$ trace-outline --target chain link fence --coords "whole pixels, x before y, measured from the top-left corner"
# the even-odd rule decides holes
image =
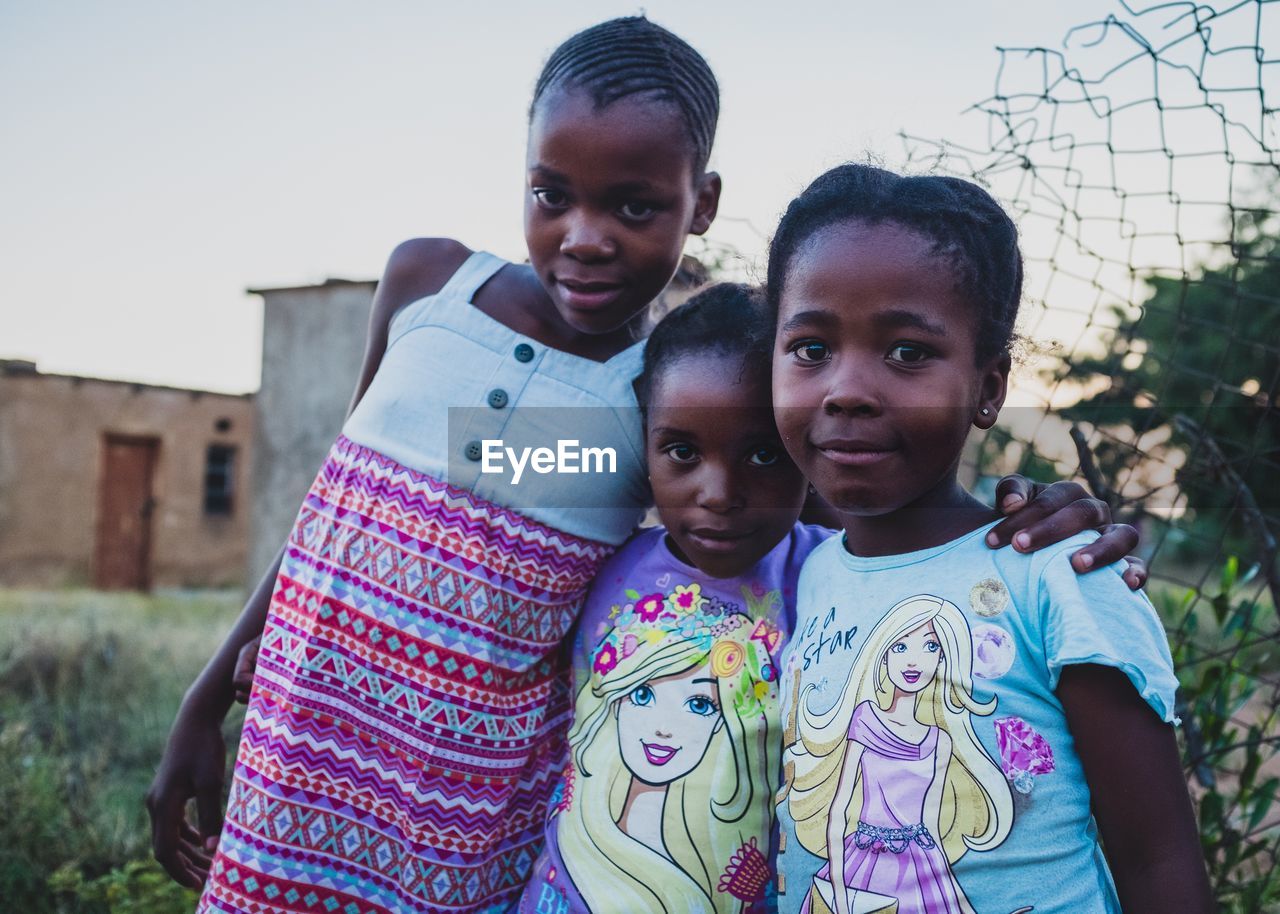
[[[1182,2],[1139,7],[1123,4],[1115,15],[1071,29],[1059,48],[1001,48],[994,94],[972,109],[987,124],[986,142],[969,145],[905,135],[910,169],[956,174],[983,183],[1007,205],[1019,221],[1028,266],[1018,402],[975,457],[984,479],[1019,470],[1038,478],[1077,477],[1110,506],[1116,517],[1140,527],[1153,575],[1150,592],[1167,625],[1182,686],[1183,747],[1214,887],[1224,911],[1280,910],[1280,804],[1275,803],[1280,781],[1280,643],[1277,532],[1280,516],[1280,132],[1280,5],[1271,0],[1215,6]]]

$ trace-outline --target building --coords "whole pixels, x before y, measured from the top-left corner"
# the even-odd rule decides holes
[[[362,361],[371,302],[376,282],[329,279],[318,285],[247,290],[264,298],[261,386],[257,396],[253,509],[247,578],[251,587],[272,562],[290,530],[303,499],[345,419]]]
[[[108,589],[227,586],[242,584],[248,545],[254,417],[253,395],[236,396],[134,383],[41,373],[31,362],[0,360],[0,586],[92,586]]]

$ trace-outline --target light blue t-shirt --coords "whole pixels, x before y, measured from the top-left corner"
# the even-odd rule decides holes
[[[1146,596],[1128,591],[1119,564],[1084,575],[1075,574],[1068,557],[1097,536],[1088,533],[1030,555],[986,547],[987,526],[941,546],[903,555],[857,558],[836,536],[812,552],[799,581],[796,627],[782,659],[781,699],[784,728],[784,783],[779,795],[779,911],[820,913],[835,909],[835,891],[846,891],[852,912],[1008,914],[1033,909],[1038,914],[1120,911],[1114,886],[1097,838],[1087,783],[1055,689],[1063,666],[1088,662],[1119,668],[1162,720],[1173,722],[1176,681],[1163,629]],[[827,850],[828,834],[844,840],[833,874]]]

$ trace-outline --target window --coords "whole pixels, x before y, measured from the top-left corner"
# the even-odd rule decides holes
[[[206,516],[228,516],[232,515],[234,482],[235,446],[209,445],[207,450],[204,480],[204,512]]]

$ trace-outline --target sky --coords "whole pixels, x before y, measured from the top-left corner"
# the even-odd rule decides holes
[[[871,157],[893,168],[905,159],[899,133],[980,142],[987,120],[965,110],[993,92],[999,47],[1060,46],[1069,28],[1120,11],[1116,2],[902,0],[874,3],[857,0],[652,0],[642,7],[610,0],[522,2],[231,0],[208,3],[0,0],[0,358],[32,359],[44,371],[234,392],[257,389],[261,354],[261,300],[245,289],[315,283],[330,277],[375,279],[395,244],[413,236],[448,236],[518,261],[524,257],[521,229],[525,116],[532,85],[550,49],[575,31],[608,17],[642,12],[687,39],[707,57],[722,86],[722,114],[712,165],[725,179],[720,215],[708,238],[741,249],[751,269],[762,265],[766,239],[785,205],[813,176],[841,161]]]

